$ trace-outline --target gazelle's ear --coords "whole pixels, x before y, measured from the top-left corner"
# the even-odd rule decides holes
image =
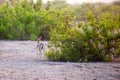
[[[40,39],[44,38],[42,37],[44,36],[40,36]]]

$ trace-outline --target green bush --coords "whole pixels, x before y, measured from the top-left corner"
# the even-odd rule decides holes
[[[103,61],[104,54],[102,54],[102,51],[104,51],[104,48],[99,47],[99,45],[103,46],[104,41],[103,37],[99,36],[101,35],[99,34],[95,31],[94,31],[92,27],[91,28],[85,25],[86,26],[84,26],[80,28],[70,28],[66,29],[64,34],[54,34],[58,32],[56,32],[54,33],[51,40],[51,43],[54,44],[54,48],[52,48],[56,50],[54,51],[55,50],[51,50],[48,52],[50,53],[45,55],[49,56],[47,55],[52,55],[50,59],[48,56],[49,59],[57,61],[59,60],[60,61],[76,61],[74,62],[79,61]],[[59,55],[59,58],[55,58],[56,56],[58,57]],[[51,48],[53,46],[52,44]],[[59,50],[56,49],[60,48],[59,49]]]
[[[97,61],[104,61],[108,62],[113,60],[112,59],[116,56],[120,57],[120,51],[119,53],[120,48],[119,43],[120,45],[120,38],[119,33],[120,35],[120,27],[119,23],[120,17],[120,11],[117,11],[117,9],[120,9],[120,7],[118,6],[108,5],[110,6],[105,5],[97,8],[101,10],[101,12],[97,11],[95,7],[91,8],[93,6],[89,5],[90,6],[91,11],[86,11],[85,19],[83,24],[78,23],[77,27],[73,24],[77,24],[75,23],[72,24],[75,26],[70,26],[70,21],[68,17],[67,20],[68,23],[66,24],[65,22],[57,27],[58,28],[53,28],[51,32],[50,39],[51,45],[49,51],[46,55],[47,56],[49,60],[60,61],[71,61],[80,62]],[[63,18],[64,19],[65,15]],[[74,17],[73,20],[74,22]],[[52,51],[51,49],[52,47]],[[66,14],[67,16],[67,13]]]
[[[11,2],[15,4],[14,5],[10,5],[7,3],[6,3],[1,6],[0,7],[0,39],[4,39],[19,40],[33,40],[37,39],[34,37],[36,36],[43,31],[40,31],[48,24],[49,20],[49,16],[48,12],[44,9],[41,9],[41,0],[40,0],[35,4],[29,1],[25,0],[20,0],[22,1],[13,1]],[[46,33],[50,30],[45,30],[44,29],[44,33],[46,31]],[[46,35],[44,36],[48,36],[48,34],[44,34]]]

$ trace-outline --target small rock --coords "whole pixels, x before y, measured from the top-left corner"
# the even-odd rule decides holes
[[[35,78],[32,80],[39,80],[39,78]]]
[[[117,72],[119,72],[119,70],[114,70]]]
[[[67,80],[66,76],[64,80]]]

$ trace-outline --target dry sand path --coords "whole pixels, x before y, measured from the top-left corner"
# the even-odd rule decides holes
[[[78,63],[60,62],[54,62],[46,61],[42,62],[38,61],[36,55],[37,51],[35,47],[36,47],[36,42],[34,41],[0,41],[0,80],[120,80],[120,63]],[[47,45],[47,42],[44,41],[43,43],[46,45]]]

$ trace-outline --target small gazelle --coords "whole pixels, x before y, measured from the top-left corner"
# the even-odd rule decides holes
[[[36,45],[37,49],[37,56],[39,60],[43,60],[44,58],[44,54],[42,50],[44,47],[43,43],[41,43],[42,37],[43,39],[43,34],[41,34],[37,36],[37,47]]]

